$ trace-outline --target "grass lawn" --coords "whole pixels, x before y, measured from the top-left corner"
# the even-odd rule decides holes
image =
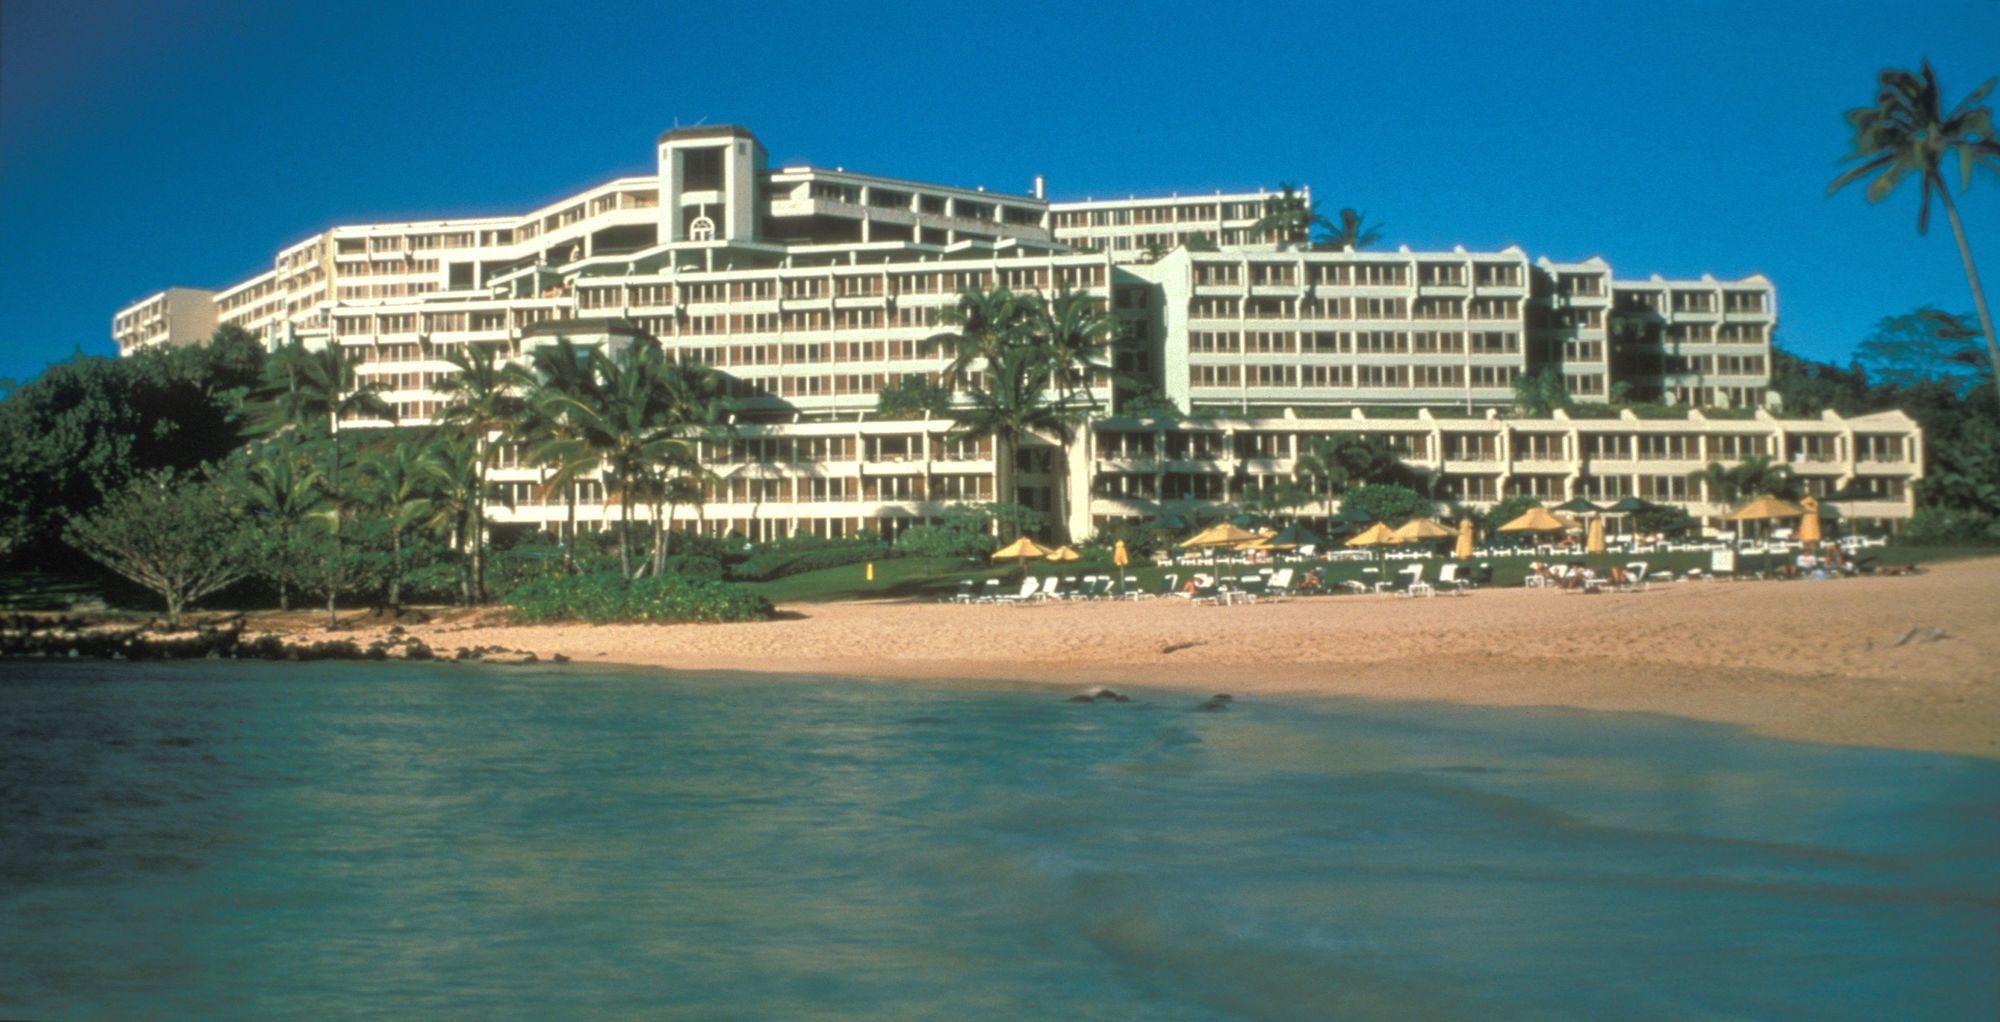
[[[867,580],[864,564],[828,569],[748,585],[774,602],[828,602],[850,600],[943,600],[953,595],[961,578],[982,582],[989,577],[1020,578],[1020,572],[1012,563],[998,567],[978,563],[958,566],[910,559],[876,561],[874,581]],[[1868,551],[1881,564],[1919,564],[2000,555],[2000,549],[1988,547],[1889,547]],[[1632,560],[1646,560],[1651,571],[1668,570],[1679,574],[1696,567],[1707,569],[1710,560],[1706,553],[1653,554],[1642,558],[1612,555],[1578,558],[1601,573]],[[1133,564],[1122,573],[1138,579],[1137,586],[1148,592],[1160,592],[1167,574],[1177,574],[1182,582],[1202,568],[1166,568]],[[1520,586],[1534,557],[1492,558],[1495,587]],[[1059,566],[1064,577],[1114,573],[1110,563],[1085,560]],[[1366,562],[1345,561],[1326,564],[1330,581],[1358,580]],[[1426,565],[1425,578],[1435,579],[1443,559],[1421,561],[1388,561],[1384,566],[1386,575],[1418,562]],[[1041,577],[1053,566],[1030,561],[1026,572]],[[1240,574],[1257,569],[1225,564],[1219,573]],[[1759,558],[1753,555],[1739,561],[1739,569],[1755,568]]]

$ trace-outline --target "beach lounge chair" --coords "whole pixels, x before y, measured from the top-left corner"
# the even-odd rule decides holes
[[[1178,592],[1178,585],[1180,577],[1179,573],[1169,573],[1164,576],[1162,589],[1158,595],[1162,597],[1174,595]]]
[[[1139,577],[1132,575],[1125,575],[1122,581],[1122,599],[1137,600],[1144,598],[1148,595],[1139,585]],[[1111,594],[1115,597],[1120,594],[1115,593]]]
[[[1018,592],[1011,594],[1004,594],[998,597],[998,601],[1013,605],[1019,605],[1038,598],[1041,587],[1039,581],[1033,576],[1029,576],[1024,579]]]
[[[1292,590],[1295,573],[1294,569],[1288,567],[1277,570],[1269,579],[1267,585],[1267,594],[1273,597],[1287,597],[1292,595]]]
[[[1244,574],[1238,578],[1236,587],[1230,597],[1230,602],[1254,602],[1268,592],[1268,579],[1260,574]]]
[[[1409,597],[1424,596],[1433,598],[1436,594],[1435,588],[1423,581],[1424,564],[1414,564],[1399,571],[1390,591],[1402,596]]]
[[[1623,588],[1628,591],[1643,591],[1647,586],[1649,562],[1643,561],[1636,561],[1625,564],[1626,580]]]
[[[1003,593],[1003,581],[997,577],[987,579],[981,589],[977,598],[977,602],[989,603],[998,601]]]
[[[1051,575],[1046,578],[1039,593],[1035,594],[1039,599],[1044,601],[1060,599],[1063,593],[1062,580],[1059,576]]]
[[[1470,581],[1459,577],[1459,565],[1455,563],[1447,563],[1441,567],[1435,586],[1438,590],[1451,592],[1457,595],[1463,595],[1471,585]]]
[[[1342,582],[1341,586],[1353,592],[1365,594],[1377,591],[1380,575],[1379,569],[1371,566],[1362,568],[1358,580],[1346,580]]]
[[[958,584],[956,592],[951,598],[950,602],[959,603],[972,603],[975,598],[975,582],[970,579],[961,579]]]

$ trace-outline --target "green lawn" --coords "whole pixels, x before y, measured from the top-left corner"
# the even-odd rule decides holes
[[[1012,563],[1003,567],[970,564],[955,568],[942,562],[928,563],[911,558],[876,562],[874,581],[868,581],[864,564],[806,573],[748,586],[775,602],[827,602],[851,600],[939,600],[951,597],[961,579],[983,580],[990,577],[1020,577]],[[1890,547],[1868,551],[1882,564],[1919,564],[2000,555],[2000,550],[1988,547]],[[1653,554],[1642,558],[1611,555],[1580,558],[1601,573],[1632,560],[1646,560],[1651,571],[1668,570],[1679,574],[1696,567],[1706,569],[1710,560],[1706,553]],[[1133,565],[1122,573],[1138,578],[1137,586],[1148,592],[1160,592],[1166,574],[1178,574],[1182,582],[1201,568],[1167,568]],[[1495,587],[1520,586],[1534,557],[1492,559]],[[1346,561],[1324,564],[1332,581],[1359,579],[1367,563]],[[1072,576],[1113,573],[1110,564],[1081,561],[1059,567],[1060,575]],[[1426,578],[1434,579],[1443,561],[1388,561],[1383,573],[1392,573],[1414,563],[1426,564]],[[1026,573],[1042,576],[1053,566],[1030,562]],[[1256,569],[1229,564],[1220,573],[1239,574]],[[1759,558],[1750,556],[1738,564],[1743,571],[1755,567]]]

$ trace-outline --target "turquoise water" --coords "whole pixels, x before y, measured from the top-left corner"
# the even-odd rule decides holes
[[[537,667],[245,663],[121,664],[0,662],[0,1017],[55,1018],[1440,1019],[1994,1018],[2000,998],[2000,763],[1773,742],[1703,725],[1603,714],[1255,700],[1205,714],[1185,695],[1141,692],[1132,704],[1070,705],[1057,694]]]

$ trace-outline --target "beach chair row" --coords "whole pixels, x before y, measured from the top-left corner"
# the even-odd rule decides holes
[[[1133,599],[1147,595],[1139,588],[1137,576],[1089,575],[1080,577],[1052,575],[1040,578],[1028,576],[1016,588],[997,578],[985,580],[983,586],[970,579],[961,579],[951,602],[957,603],[1017,604],[1034,602]]]

